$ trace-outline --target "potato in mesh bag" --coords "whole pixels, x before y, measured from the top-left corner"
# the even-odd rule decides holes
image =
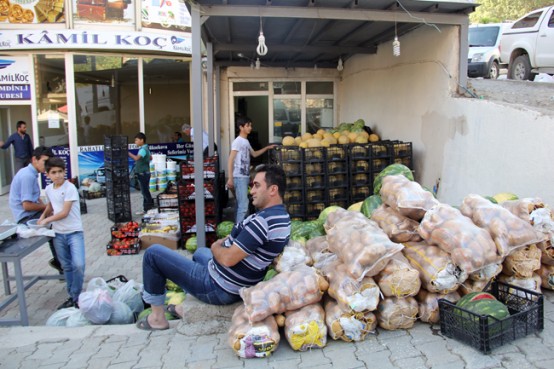
[[[440,203],[435,199],[432,193],[422,188],[418,182],[411,181],[402,175],[388,175],[383,178],[380,192],[382,202],[396,210],[401,214],[416,221],[422,219],[426,212],[433,207]]]
[[[373,278],[365,276],[360,282],[351,277],[348,271],[348,266],[337,260],[328,264],[322,269],[322,273],[325,275],[329,282],[328,294],[336,300],[342,310],[347,311],[359,312],[372,311],[376,309],[379,302],[380,290]]]
[[[546,207],[541,198],[524,198],[516,200],[511,200],[505,201],[500,203],[501,206],[506,209],[519,218],[525,221],[530,221],[530,215],[533,211]]]
[[[554,290],[554,266],[542,264],[540,269],[538,270],[537,274],[540,276],[541,280],[541,285],[542,287],[547,289]]]
[[[502,262],[490,264],[480,269],[469,274],[468,279],[475,280],[483,280],[488,281],[495,277],[502,272],[503,268]]]
[[[458,209],[446,204],[439,204],[427,212],[422,220],[418,229],[419,233],[426,242],[432,245],[436,245],[449,254],[454,264],[468,274],[483,268],[488,265],[501,262],[502,257],[498,254],[496,245],[488,231],[475,225],[470,219],[462,214]]]
[[[509,284],[540,293],[542,292],[541,287],[542,283],[542,279],[538,273],[534,273],[530,278],[522,278],[515,276],[508,276],[504,274],[500,274],[498,278],[499,281]],[[524,291],[518,291],[514,293],[522,297],[526,297]]]
[[[275,269],[279,272],[290,271],[301,265],[307,265],[311,259],[306,255],[305,249],[299,241],[289,240],[288,244],[284,248],[283,252],[280,254],[276,260],[276,264]]]
[[[244,305],[239,305],[235,310],[232,319],[230,328],[228,332],[228,342],[237,355],[242,358],[267,357],[277,349],[280,339],[279,329],[272,314],[261,321],[254,323],[250,323]]]
[[[488,280],[476,280],[468,279],[459,286],[461,287],[457,290],[462,296],[468,294],[472,292],[480,292],[485,290],[490,281]]]
[[[322,307],[318,302],[304,307],[294,311],[287,311],[284,328],[285,337],[293,350],[300,351],[305,351],[312,348],[324,348],[327,342],[327,328],[325,324],[325,313]]]
[[[445,294],[456,290],[462,282],[467,279],[467,274],[455,266],[452,262],[450,255],[436,246],[432,246],[422,242],[423,243],[408,243],[404,244],[403,254],[414,268],[418,270],[421,281],[422,287],[431,292],[435,292]]]
[[[376,209],[375,209],[371,216],[371,220],[375,221],[393,242],[413,242],[422,241],[417,231],[419,224],[418,222],[401,214],[396,210],[384,204],[383,204]]]
[[[374,276],[382,270],[392,255],[402,250],[403,246],[400,244],[392,242],[379,226],[374,222],[364,217],[365,219],[360,218],[356,215],[346,214],[331,227],[327,229],[327,241],[329,245],[329,250],[337,255],[342,262],[347,265],[350,275],[355,279],[360,280],[365,276]],[[347,213],[362,214],[358,212],[346,211]],[[328,216],[338,213],[338,210]]]
[[[357,313],[350,311],[346,311],[342,310],[336,301],[329,297],[324,303],[325,319],[329,335],[332,339],[336,340],[340,339],[347,342],[358,341],[364,340],[369,333],[375,333],[377,322],[375,314],[371,312]]]
[[[439,309],[438,300],[442,298],[447,300],[453,303],[455,303],[461,298],[459,293],[457,291],[451,292],[448,294],[440,294],[431,292],[421,289],[417,295],[416,300],[418,301],[419,311],[419,319],[424,322],[429,323],[439,323]]]
[[[519,278],[529,278],[533,276],[534,272],[538,271],[541,266],[541,250],[534,244],[521,248],[519,248],[513,252],[504,259],[502,273],[509,276],[514,275]]]
[[[255,322],[262,320],[269,315],[282,313],[286,311],[296,310],[304,306],[320,301],[324,292],[328,289],[328,284],[324,277],[319,275],[314,268],[306,266],[301,266],[294,270],[280,273],[268,281],[263,281],[249,288],[242,288],[239,293],[245,305],[245,309],[250,321]]]
[[[501,257],[505,257],[518,248],[539,242],[543,239],[534,229],[529,222],[519,218],[506,209],[499,205],[493,203],[481,196],[475,194],[471,194],[465,197],[460,208],[461,213],[472,220],[474,224],[488,231],[497,246],[497,252]]]
[[[387,297],[381,301],[375,313],[379,327],[387,330],[406,329],[413,327],[419,311],[417,302],[414,297],[399,298],[397,297]]]
[[[367,220],[366,216],[360,212],[355,211],[351,211],[340,208],[328,214],[327,218],[324,224],[324,228],[326,232],[335,226],[337,222],[342,221],[346,221],[352,223],[358,223],[365,224]]]
[[[415,296],[421,288],[421,281],[418,270],[414,268],[402,253],[397,253],[390,259],[385,268],[374,277],[383,295],[387,297],[393,297],[391,296],[402,297]]]
[[[320,236],[309,239],[305,246],[306,253],[309,259],[308,265],[312,265],[316,264],[323,258],[327,257],[331,253],[328,248],[328,244],[326,236]]]

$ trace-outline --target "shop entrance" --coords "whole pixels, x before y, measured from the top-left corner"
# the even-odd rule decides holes
[[[256,150],[263,148],[269,144],[269,117],[268,96],[256,96],[234,96],[235,123],[238,116],[246,116],[252,120],[253,129],[248,138],[253,149]],[[267,162],[266,154],[263,155],[257,158],[251,158],[252,165],[256,165],[260,163]],[[235,131],[231,136],[232,141],[238,133],[235,128]]]
[[[9,192],[10,185],[13,178],[13,161],[12,148],[7,150],[0,150],[0,196]],[[0,136],[2,141],[6,141],[7,139],[13,132],[9,124],[9,109],[7,108],[0,107]]]

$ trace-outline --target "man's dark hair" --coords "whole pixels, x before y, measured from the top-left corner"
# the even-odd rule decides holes
[[[33,151],[32,156],[36,158],[38,161],[43,156],[54,157],[54,155],[52,151],[49,147],[43,146],[37,146]]]
[[[250,118],[246,117],[240,117],[236,119],[236,124],[237,130],[240,127],[252,122]]]
[[[259,165],[255,168],[255,173],[261,173],[265,172],[265,180],[268,187],[272,185],[277,185],[279,194],[282,200],[285,194],[286,188],[286,176],[284,170],[280,166],[274,165],[267,165],[263,164]]]
[[[146,135],[144,133],[140,132],[136,134],[134,138],[136,139],[137,138],[143,140],[145,143],[146,141]]]
[[[175,134],[178,136],[176,137],[182,138],[182,136],[181,132],[176,131]]]
[[[16,128],[19,129],[22,125],[26,125],[26,122],[21,120],[16,123]]]
[[[46,172],[50,172],[51,169],[56,168],[60,168],[64,170],[65,172],[66,166],[65,162],[62,158],[56,157],[50,157],[45,163],[45,168]]]

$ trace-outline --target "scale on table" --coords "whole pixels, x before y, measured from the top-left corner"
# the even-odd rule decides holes
[[[2,241],[11,237],[15,234],[16,234],[17,229],[17,225],[0,225],[0,241]]]

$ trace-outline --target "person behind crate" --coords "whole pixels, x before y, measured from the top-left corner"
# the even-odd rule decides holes
[[[19,224],[26,224],[29,220],[38,219],[46,207],[40,198],[41,193],[38,181],[38,174],[44,172],[45,162],[54,155],[51,149],[45,146],[38,146],[33,150],[30,164],[17,172],[13,179],[10,187],[9,200],[9,206],[12,212],[15,222]],[[50,239],[49,244],[52,256],[48,263],[53,268],[57,270],[61,275],[63,272],[62,267],[57,257],[53,243]]]
[[[193,255],[192,260],[177,252],[160,245],[153,245],[146,249],[143,259],[143,281],[144,287],[143,300],[152,306],[152,313],[137,322],[137,327],[146,330],[161,330],[170,328],[165,315],[166,311],[180,319],[183,315],[182,306],[168,305],[164,310],[166,279],[175,283],[187,293],[206,303],[214,305],[225,305],[234,303],[241,300],[239,293],[240,288],[255,285],[263,279],[268,267],[283,250],[289,239],[291,230],[291,220],[283,203],[286,181],[284,170],[276,165],[263,165],[256,168],[252,191],[253,203],[258,211],[233,227],[230,235],[213,243],[210,248],[204,247],[198,248]]]
[[[48,203],[37,223],[42,226],[51,224],[55,234],[53,241],[55,249],[64,271],[67,292],[69,296],[66,301],[59,305],[58,309],[73,307],[78,307],[78,299],[83,286],[85,269],[85,249],[83,227],[81,220],[79,194],[74,184],[65,179],[66,167],[64,160],[58,157],[48,158],[45,164],[47,177],[53,182],[44,189]]]
[[[247,138],[252,130],[252,123],[250,119],[246,117],[238,117],[236,123],[239,133],[232,143],[231,150],[228,160],[228,175],[227,188],[234,192],[237,207],[235,221],[237,223],[241,222],[246,217],[248,210],[248,187],[250,179],[250,157],[258,157],[270,149],[274,148],[277,145],[269,145],[261,149],[254,151]]]
[[[137,176],[142,196],[143,196],[143,211],[137,211],[136,214],[141,215],[145,213],[150,209],[153,208],[153,200],[149,190],[150,176],[150,163],[151,155],[147,144],[146,143],[146,137],[144,133],[140,132],[135,135],[135,144],[140,148],[136,156],[130,152],[128,154],[136,163],[134,170]]]

